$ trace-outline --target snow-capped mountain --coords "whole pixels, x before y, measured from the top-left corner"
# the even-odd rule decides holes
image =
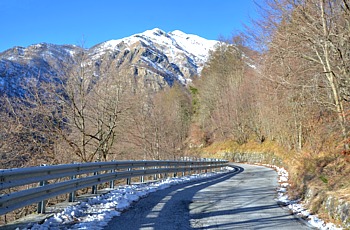
[[[215,46],[218,42],[213,40],[208,40],[195,35],[186,34],[178,30],[168,33],[167,33],[157,28],[156,29],[150,30],[125,38],[117,40],[111,40],[100,44],[92,48],[95,58],[108,51],[123,51],[142,47],[146,48],[145,52],[142,55],[142,61],[151,66],[154,66],[158,69],[163,70],[167,67],[161,64],[168,64],[177,66],[180,70],[180,72],[173,72],[176,78],[183,82],[187,79],[190,79],[194,75],[200,73],[202,68],[208,57],[209,50],[213,50]],[[150,55],[153,58],[149,59]],[[164,61],[167,63],[160,63]]]
[[[164,79],[170,85],[174,80],[185,84],[190,79],[195,75],[200,74],[204,64],[207,60],[209,54],[209,50],[213,50],[215,46],[218,42],[213,40],[208,40],[195,35],[186,34],[178,30],[168,33],[157,28],[150,30],[121,39],[107,41],[95,46],[90,49],[92,60],[98,60],[107,53],[113,54],[114,58],[118,60],[117,65],[129,64],[133,71],[138,73],[142,72],[147,75],[159,76]]]
[[[178,30],[167,33],[157,28],[150,30],[121,39],[107,41],[94,46],[92,48],[85,50],[88,58],[86,61],[96,77],[102,74],[106,69],[100,66],[108,66],[115,71],[132,76],[137,80],[137,84],[141,87],[151,87],[158,89],[170,85],[175,81],[185,84],[194,76],[200,74],[204,64],[208,58],[210,49],[212,51],[218,42],[213,40],[208,40],[195,35],[187,34]],[[26,48],[20,47],[15,47],[0,54],[0,88],[10,91],[16,90],[19,84],[25,82],[25,78],[47,79],[58,78],[66,74],[70,67],[77,63],[77,55],[83,50],[79,47],[71,45],[55,45],[42,43],[30,46]]]

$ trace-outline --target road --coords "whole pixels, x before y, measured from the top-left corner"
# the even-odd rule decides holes
[[[199,181],[170,187],[170,188],[152,193],[147,197],[135,203],[133,207],[121,215],[111,220],[105,230],[124,229],[132,230],[135,229],[150,230],[221,229],[310,229],[310,228],[290,214],[287,210],[279,207],[274,199],[276,195],[277,179],[277,173],[269,168],[258,166],[239,164],[235,164],[236,171],[230,173]]]

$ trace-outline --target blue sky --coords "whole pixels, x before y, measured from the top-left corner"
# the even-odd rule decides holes
[[[0,0],[0,20],[1,24],[0,35],[0,52],[15,46],[26,46],[43,42],[58,44],[68,44],[81,45],[83,39],[86,48],[111,39],[118,39],[153,28],[159,28],[167,32],[177,29],[190,34],[195,34],[208,39],[217,39],[221,36],[229,37],[235,32],[243,29],[242,23],[249,23],[249,18],[257,18],[256,7],[253,0],[174,0],[170,1],[164,0]]]

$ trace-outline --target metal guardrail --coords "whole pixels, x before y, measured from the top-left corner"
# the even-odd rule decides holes
[[[143,176],[161,174],[167,177],[169,173],[187,172],[191,173],[210,169],[219,168],[227,166],[228,161],[213,159],[204,159],[193,161],[122,161],[102,162],[71,164],[10,169],[0,170],[0,190],[2,195],[0,197],[0,216],[12,211],[39,202],[38,207],[38,213],[45,213],[45,200],[60,195],[70,193],[69,200],[73,202],[75,191],[92,186],[93,193],[96,193],[97,185],[109,182],[112,188],[115,180],[126,179],[129,185],[132,177],[142,177],[141,182],[143,182]],[[7,195],[5,190],[11,191],[11,189],[21,186],[36,184],[34,187],[9,193]]]

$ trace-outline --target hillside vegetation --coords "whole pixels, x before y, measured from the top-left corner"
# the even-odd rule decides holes
[[[292,196],[303,197],[307,188],[315,187],[320,195],[331,193],[350,201],[349,161],[350,63],[350,2],[346,0],[266,0],[262,13],[263,19],[254,23],[254,27],[245,32],[218,44],[203,69],[200,77],[196,77],[186,85],[174,81],[172,87],[145,87],[158,84],[152,77],[144,80],[141,87],[137,76],[129,71],[118,71],[103,61],[98,67],[100,74],[97,79],[93,70],[86,63],[90,60],[84,49],[80,50],[74,65],[56,82],[43,81],[39,84],[32,79],[22,83],[27,94],[15,97],[0,92],[0,134],[1,168],[20,167],[44,164],[51,164],[129,159],[172,159],[186,155],[217,157],[222,157],[222,153],[266,153],[273,154],[280,158],[291,174]],[[319,211],[319,201],[314,201],[312,211]],[[153,73],[145,70],[148,76]]]

